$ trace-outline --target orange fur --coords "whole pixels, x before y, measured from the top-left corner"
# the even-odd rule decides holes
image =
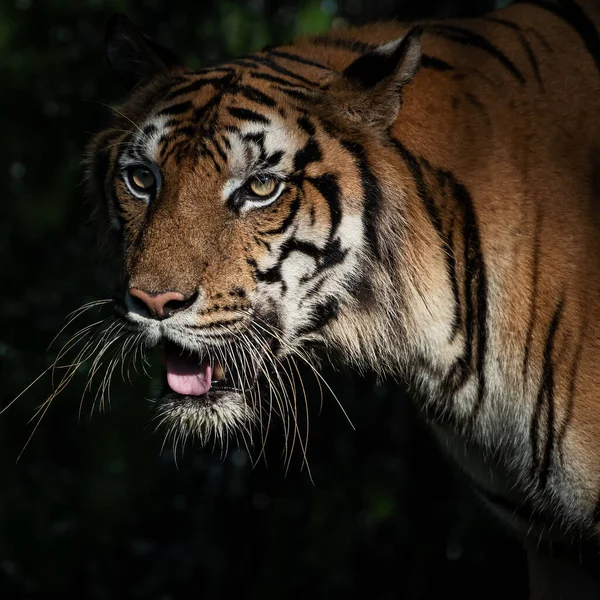
[[[326,293],[338,310],[318,329],[293,334],[299,339],[316,339],[342,352],[351,364],[413,379],[423,395],[423,408],[440,438],[488,499],[499,496],[529,511],[526,520],[513,520],[524,535],[530,525],[542,537],[586,536],[600,530],[600,404],[596,399],[600,383],[600,236],[598,204],[600,197],[600,8],[596,3],[563,3],[564,12],[525,3],[480,18],[416,24],[385,23],[310,37],[196,74],[180,66],[167,68],[142,84],[119,110],[113,129],[99,135],[90,148],[90,170],[100,169],[95,188],[114,198],[123,246],[123,276],[128,286],[156,293],[173,289],[187,296],[202,289],[202,305],[194,317],[198,325],[210,326],[255,310],[262,290],[277,283],[284,298],[289,281],[300,287],[320,270],[329,274],[319,285],[339,285]],[[269,131],[261,143],[281,145],[284,192],[269,207],[232,209],[222,196],[233,184],[250,150],[235,150],[262,122]],[[151,122],[165,128],[156,160],[164,181],[158,197],[147,206],[132,196],[116,172],[122,144]],[[304,317],[292,311],[281,320],[283,332]],[[329,234],[338,241],[337,253],[324,243]],[[309,329],[324,305],[308,312]],[[244,301],[223,301],[242,288]],[[368,80],[378,68],[383,76],[372,86]],[[353,62],[370,52],[363,70]],[[390,70],[391,52],[398,49],[397,65]],[[226,77],[223,90],[208,81]],[[404,36],[403,44],[376,49]],[[103,154],[108,169],[95,167]],[[421,69],[413,73],[422,47]],[[342,277],[343,262],[354,261]]]

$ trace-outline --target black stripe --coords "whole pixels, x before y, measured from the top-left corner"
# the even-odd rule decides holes
[[[172,89],[173,87],[185,82],[188,79],[184,77],[169,77],[158,83],[157,81],[151,92],[150,91],[141,98],[141,104],[138,108],[140,114],[144,114],[150,111],[159,103],[165,100],[167,95]]]
[[[187,85],[171,91],[171,92],[164,97],[164,101],[171,101],[179,96],[199,90],[209,85],[217,87],[223,86],[231,82],[233,75],[233,70],[231,75],[227,75],[223,77],[208,77],[196,80]]]
[[[557,438],[556,442],[562,461],[565,462],[564,453],[564,440],[572,419],[575,396],[577,392],[577,386],[576,386],[584,337],[588,324],[584,322],[581,327],[581,331],[578,340],[569,375],[569,388],[567,400],[567,405],[565,412]]]
[[[146,137],[150,137],[158,132],[158,129],[156,125],[152,124],[147,124],[143,129],[143,133]]]
[[[235,75],[235,72],[228,63],[223,63],[220,65],[215,65],[209,66],[202,68],[196,70],[191,73],[191,77],[196,78],[204,76],[217,76],[222,73],[226,75]],[[188,74],[188,79],[190,76]]]
[[[530,313],[528,327],[525,339],[525,344],[522,370],[523,384],[525,385],[528,377],[530,350],[533,339],[533,333],[535,322],[537,315],[537,300],[539,293],[538,287],[539,283],[540,247],[541,216],[537,213],[535,223],[533,245],[533,263],[532,286],[532,291],[530,305]]]
[[[462,325],[461,304],[460,300],[459,289],[456,271],[456,260],[454,250],[454,218],[449,230],[447,246],[449,250],[448,259],[449,272],[454,302],[454,307],[453,312],[454,314],[449,341],[454,341]]]
[[[530,428],[530,433],[532,452],[532,466],[531,473],[532,477],[538,476],[538,486],[542,489],[546,487],[548,479],[554,445],[554,422],[555,418],[554,395],[554,367],[552,358],[556,333],[559,326],[563,308],[563,302],[561,299],[555,311],[549,327],[544,350],[543,358],[542,375]],[[540,435],[540,423],[544,407],[546,414],[546,438],[543,452],[539,453]]]
[[[275,167],[279,164],[285,153],[282,149],[269,155],[266,155],[264,159],[267,164],[271,167]]]
[[[235,75],[235,71],[227,64],[229,63],[224,63],[219,66],[215,65],[197,69],[190,74],[186,76],[181,78],[183,81],[188,80],[191,78],[196,79],[199,77],[208,76],[217,76],[222,73],[226,75]]]
[[[250,86],[238,86],[235,91],[236,94],[240,94],[252,101],[259,104],[272,108],[276,106],[276,102],[270,97],[266,94]]]
[[[156,145],[161,148],[161,155],[163,155],[167,146],[171,143],[181,139],[184,137],[188,139],[191,137],[186,135],[182,136],[178,135],[178,131],[180,128],[184,130],[197,129],[180,125],[188,120],[170,119],[164,124],[163,131],[170,127],[171,131],[162,133]]]
[[[600,73],[600,35],[594,24],[580,7],[576,3],[571,0],[564,0],[560,3],[555,4],[541,0],[533,2],[526,0],[517,0],[517,3],[531,4],[551,12],[566,22],[577,32],[585,46],[595,62],[597,68]]]
[[[323,270],[328,269],[343,262],[347,256],[348,250],[342,250],[339,238],[328,242],[322,250],[314,243],[294,238],[290,238],[283,243],[280,248],[280,254],[276,264],[272,267],[264,271],[256,270],[255,275],[257,280],[269,283],[281,282],[284,286],[285,293],[285,283],[282,278],[281,267],[286,258],[293,252],[298,252],[306,254],[315,260],[318,270],[315,276],[322,274]],[[255,268],[257,263],[252,259],[246,259]]]
[[[263,115],[252,110],[243,108],[233,107],[227,107],[227,111],[233,116],[240,119],[266,124],[270,124],[270,119]]]
[[[228,64],[256,69],[259,68],[259,64],[254,60],[254,56],[250,57],[248,56],[244,58],[239,58],[231,60]]]
[[[184,102],[172,105],[161,110],[158,114],[159,116],[172,115],[176,115],[181,114],[187,112],[195,106],[189,100]]]
[[[342,249],[340,238],[329,240],[322,252],[322,257],[319,266],[320,269],[327,269],[342,263],[348,253],[348,249]]]
[[[216,137],[211,140],[217,152],[221,158],[223,162],[223,163],[227,164],[228,160],[227,154],[225,153]]]
[[[519,36],[520,41],[525,50],[536,79],[540,88],[544,89],[544,85],[542,81],[538,63],[532,48],[525,36],[522,32]]]
[[[313,67],[318,68],[325,70],[331,70],[330,68],[320,63],[307,59],[296,54],[284,51],[278,50],[270,49],[267,51],[269,55],[281,58],[295,62]]]
[[[221,173],[221,167],[217,160],[215,156],[208,146],[212,140],[208,138],[204,140],[197,146],[196,151],[199,157],[209,157],[212,161],[215,169],[217,173]]]
[[[282,262],[293,252],[301,252],[313,258],[318,262],[321,256],[322,250],[318,246],[311,242],[291,238],[285,242],[281,247],[281,251],[279,261]]]
[[[307,93],[294,89],[289,89],[278,86],[276,89],[297,100],[305,102],[313,99],[313,96]]]
[[[542,81],[538,63],[534,53],[521,27],[510,21],[495,17],[484,17],[486,20],[511,29],[517,33],[520,42],[524,49],[536,78],[539,85],[543,89],[543,83]]]
[[[380,208],[382,200],[382,194],[378,179],[372,171],[363,146],[356,142],[342,139],[339,143],[353,156],[359,170],[363,191],[365,232],[366,242],[374,258],[378,260],[382,259],[381,253],[379,245],[378,223]],[[388,257],[393,262],[393,257]]]
[[[181,126],[181,124],[185,122],[185,119],[177,118],[170,118],[165,122],[164,127],[167,128],[173,128]],[[166,134],[162,136],[165,137]]]
[[[412,176],[419,196],[425,205],[427,213],[438,234],[442,241],[446,240],[444,234],[438,209],[433,199],[426,186],[424,177],[423,170],[418,160],[399,140],[392,138],[392,142],[399,153],[407,165]]]
[[[176,162],[181,162],[183,154],[188,148],[190,139],[184,138],[172,143],[171,147],[165,146],[161,149],[161,159],[166,162],[170,157],[176,154]]]
[[[453,70],[455,68],[445,61],[439,58],[423,54],[421,57],[421,67],[435,70],[444,72],[445,71]]]
[[[316,85],[316,82],[309,79],[301,75],[279,65],[269,58],[253,55],[252,60],[275,72],[301,82],[304,84],[312,87]]]
[[[485,116],[489,119],[487,112],[483,103],[476,98],[471,92],[466,92],[465,94],[465,98],[474,106],[484,113]]]
[[[458,289],[458,284],[456,280],[455,258],[453,249],[444,231],[440,215],[434,200],[426,184],[422,168],[417,158],[398,140],[392,138],[392,142],[399,153],[407,165],[412,176],[418,195],[425,207],[430,221],[433,225],[442,245],[442,252],[446,265],[446,272],[451,281],[455,305],[454,311],[455,317],[451,331],[451,337],[453,340],[457,333],[456,327],[460,319],[460,303]]]
[[[310,138],[304,147],[297,151],[294,157],[294,170],[298,172],[303,170],[311,163],[319,161],[322,159],[322,154],[318,143],[312,138]]]
[[[527,29],[527,33],[528,33],[537,39],[538,41],[544,48],[548,52],[554,52],[554,50],[544,36],[538,31],[530,27]]]
[[[305,86],[298,83],[292,82],[277,76],[266,73],[250,72],[249,76],[255,79],[260,79],[264,80],[284,86],[289,86],[295,88],[299,88],[305,90],[310,89]]]
[[[491,127],[491,120],[488,111],[485,106],[475,95],[470,92],[466,92],[464,96],[466,100],[474,106],[480,111],[482,116],[485,120],[488,127]]]
[[[166,162],[169,158],[175,151],[176,143],[171,143],[169,146],[166,142],[170,141],[169,137],[163,136],[159,142],[159,145],[161,145],[160,154],[161,161]]]
[[[295,332],[297,336],[305,335],[323,327],[332,320],[336,318],[339,312],[339,301],[334,296],[328,296],[325,300],[316,305],[313,309],[310,318],[310,324],[303,325]]]
[[[340,189],[335,176],[331,174],[326,174],[316,177],[307,177],[306,180],[312,184],[326,201],[329,207],[331,224],[331,228],[329,236],[331,240],[336,234],[340,224],[342,215],[342,211],[340,199]]]
[[[167,136],[165,136],[166,139],[161,138],[161,141],[172,140],[178,139],[184,137],[190,139],[194,137],[198,132],[198,128],[190,125],[182,126],[179,121],[177,124],[169,125],[167,122],[166,127],[172,127],[177,128]]]
[[[300,281],[304,284],[307,284],[305,288],[306,290],[304,294],[301,299],[302,306],[305,300],[310,298],[314,298],[317,293],[321,291],[326,281],[328,281],[328,276],[323,274],[319,272],[320,278],[303,276]]]
[[[311,137],[316,136],[316,129],[314,125],[308,117],[307,115],[303,115],[296,120],[298,124],[304,132],[305,132]]]
[[[487,278],[478,225],[471,196],[466,187],[455,179],[452,184],[454,198],[462,209],[464,216],[464,228],[463,233],[465,249],[465,294],[467,310],[467,332],[472,344],[473,339],[477,333],[476,371],[478,375],[478,387],[477,398],[469,418],[470,429],[481,412],[486,394],[486,382],[485,363],[487,351]]]
[[[222,98],[222,94],[217,94],[209,99],[204,105],[197,108],[194,112],[192,116],[192,120],[196,122],[206,122],[208,117],[208,113],[218,106]]]
[[[255,144],[260,148],[261,152],[264,151],[264,143],[265,135],[263,131],[259,132],[249,133],[243,134],[243,140],[246,142],[250,142]]]
[[[279,227],[270,230],[258,231],[258,235],[276,235],[283,234],[293,222],[295,218],[300,207],[300,197],[298,194],[294,199],[292,203],[288,214],[285,219]]]
[[[426,26],[425,29],[428,33],[448,39],[457,43],[477,48],[488,53],[504,66],[518,81],[525,84],[525,79],[521,73],[509,58],[483,36],[468,29],[461,27],[450,25],[435,25],[431,26]]]
[[[256,235],[254,235],[253,238],[255,242],[256,243],[266,248],[266,249],[269,253],[271,250],[271,245],[267,242]]]
[[[255,274],[257,280],[266,283],[282,283],[284,293],[286,289],[286,287],[282,277],[281,268],[284,261],[291,252],[300,252],[314,258],[317,264],[321,255],[321,250],[314,244],[310,242],[298,240],[293,237],[283,243],[280,249],[280,255],[275,265],[264,271],[256,269]],[[256,262],[252,259],[247,259],[255,264],[251,265],[256,267]]]
[[[210,156],[218,172],[221,173],[221,165],[214,154],[212,149],[214,149],[226,165],[227,163],[227,156],[219,146],[214,136],[207,136],[202,138],[200,144],[198,144],[197,149],[199,156]]]

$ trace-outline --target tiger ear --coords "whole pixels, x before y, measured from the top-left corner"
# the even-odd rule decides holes
[[[393,124],[400,109],[402,88],[412,79],[419,69],[421,61],[421,39],[422,27],[414,27],[402,38],[379,47],[362,55],[348,66],[337,79],[329,87],[329,96],[334,95],[334,107],[341,108],[349,119],[355,122],[365,122],[387,128]]]
[[[170,51],[156,43],[140,32],[124,14],[115,14],[109,20],[106,27],[105,42],[105,48],[108,61],[112,69],[124,82],[130,89],[158,74],[166,72],[174,68],[183,66],[180,60]]]

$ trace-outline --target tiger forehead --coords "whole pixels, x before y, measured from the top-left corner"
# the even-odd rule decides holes
[[[299,97],[300,92],[295,89],[291,100],[289,94],[291,90],[257,78],[260,73],[241,71],[231,72],[229,68],[216,68],[216,70],[176,77],[171,85],[148,112],[158,118],[167,117],[167,125],[176,125],[184,122],[189,125],[194,124],[197,131],[209,132],[220,123],[233,129],[240,121],[252,121],[257,123],[268,124],[276,114],[284,119],[311,112],[312,96]],[[221,71],[227,72],[224,76]]]
[[[152,162],[163,163],[173,159],[178,163],[191,158],[200,159],[207,157],[219,173],[226,164],[237,175],[251,163],[263,162],[272,168],[282,161],[287,153],[294,152],[301,144],[301,139],[314,134],[314,128],[304,110],[297,105],[291,105],[275,94],[269,96],[264,92],[247,84],[248,77],[239,76],[225,85],[217,85],[224,78],[204,73],[181,82],[181,77],[157,104],[143,122],[135,143],[142,147],[142,151]]]

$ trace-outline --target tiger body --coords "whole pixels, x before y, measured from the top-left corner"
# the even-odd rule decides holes
[[[165,339],[191,351],[217,347],[232,331],[240,337],[256,314],[279,331],[275,353],[317,341],[355,367],[411,381],[428,420],[444,446],[475,481],[477,489],[524,534],[531,530],[541,537],[593,536],[600,532],[600,402],[596,401],[600,382],[600,68],[600,4],[518,4],[481,18],[420,23],[420,45],[393,46],[415,24],[385,23],[305,38],[197,73],[161,62],[161,70],[136,89],[113,126],[97,136],[90,150],[90,181],[106,207],[107,222],[121,244],[125,285],[155,294],[170,289],[195,298],[189,310],[155,321],[126,298],[121,314],[153,344]],[[134,198],[118,174],[140,159],[153,161],[162,174],[161,188],[150,202]],[[258,166],[285,187],[275,200],[240,199],[240,188]],[[178,407],[169,399],[174,419],[189,419],[189,398]],[[389,70],[395,52],[400,66]],[[191,339],[190,328],[204,337]]]

